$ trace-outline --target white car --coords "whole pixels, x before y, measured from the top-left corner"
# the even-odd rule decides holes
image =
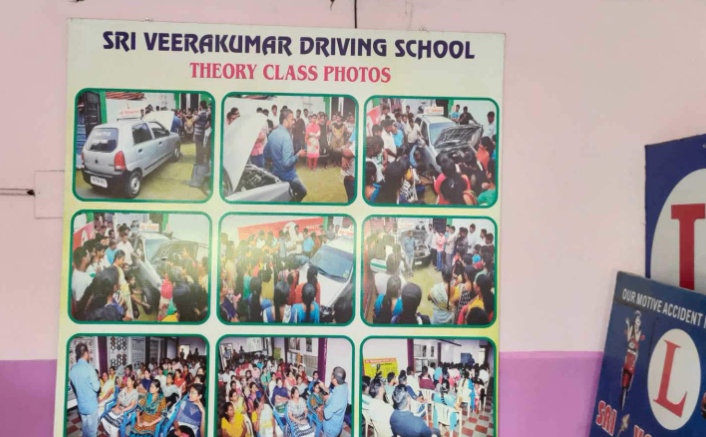
[[[168,161],[178,161],[181,156],[181,146],[179,134],[170,132],[173,115],[172,111],[160,111],[141,118],[134,118],[95,126],[86,141],[81,155],[83,164],[82,173],[83,179],[92,186],[105,189],[112,189],[122,197],[133,198],[139,194],[142,184],[142,179]]]
[[[224,129],[221,183],[222,195],[226,201],[239,202],[292,202],[293,192],[288,182],[283,181],[268,171],[248,163],[252,149],[263,126],[267,124],[267,118],[261,113],[251,115],[241,116]]]
[[[322,322],[331,322],[333,317],[333,309],[336,302],[340,299],[348,299],[352,301],[352,281],[354,266],[354,240],[346,237],[339,237],[321,246],[310,260],[299,268],[299,283],[305,283],[307,279],[307,272],[310,266],[315,266],[318,270],[318,280],[321,290],[320,312]]]
[[[428,166],[433,167],[437,173],[441,173],[441,169],[437,162],[437,157],[442,154],[452,154],[455,152],[464,152],[471,151],[476,152],[483,134],[483,126],[472,121],[467,125],[458,125],[450,119],[440,115],[424,115],[419,118],[421,118],[421,132],[427,146],[423,150],[423,156]]]

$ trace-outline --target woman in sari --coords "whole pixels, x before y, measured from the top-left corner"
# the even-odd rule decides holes
[[[204,404],[205,392],[205,386],[200,383],[195,383],[190,388],[188,394],[188,398],[181,402],[173,425],[174,429],[179,429],[184,426],[189,428],[197,435],[205,436],[205,428],[206,416]]]
[[[108,372],[104,371],[101,375],[100,381],[101,387],[98,400],[99,406],[98,412],[99,416],[103,414],[105,410],[105,406],[112,400],[115,392],[115,380],[110,378]]]
[[[277,381],[276,386],[273,391],[271,397],[271,402],[274,407],[275,412],[280,416],[283,417],[286,406],[289,399],[289,393],[287,389],[283,386],[283,382],[281,378],[278,378]]]
[[[321,392],[320,382],[316,381],[313,385],[311,393],[308,400],[309,408],[310,410],[315,412],[320,422],[324,422],[323,410],[325,403],[324,397]]]
[[[434,325],[440,325],[453,324],[455,312],[454,305],[459,298],[458,294],[458,290],[453,284],[453,268],[445,265],[442,269],[442,278],[443,282],[433,286],[427,298],[434,304],[431,323]]]
[[[297,383],[295,373],[293,369],[289,369],[289,370],[286,375],[285,383],[286,389],[290,390],[295,387]]]
[[[320,128],[316,120],[316,116],[312,115],[309,119],[310,122],[306,130],[305,139],[307,147],[307,162],[310,171],[315,171],[317,166],[317,162],[319,155],[319,139],[321,132]]]
[[[141,398],[138,404],[136,421],[131,432],[130,436],[154,436],[157,424],[165,418],[167,412],[166,401],[162,393],[160,382],[156,379],[151,382],[149,391],[145,396]]]
[[[291,430],[291,437],[311,437],[315,435],[315,429],[309,424],[307,412],[307,407],[304,399],[300,397],[298,389],[295,387],[290,390],[291,398],[288,403],[287,412]]]
[[[126,386],[119,392],[117,403],[101,420],[104,429],[110,437],[117,437],[122,423],[125,418],[124,413],[131,410],[136,406],[138,399],[138,392],[136,388],[136,381],[134,375],[128,375],[125,379]]]

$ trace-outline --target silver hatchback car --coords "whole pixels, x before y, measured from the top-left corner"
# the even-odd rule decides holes
[[[121,197],[134,198],[139,194],[142,184],[142,179],[168,160],[177,161],[181,156],[181,146],[179,134],[170,132],[165,126],[171,126],[172,111],[160,111],[142,119],[130,119],[99,125],[93,129],[84,146],[82,153],[83,168],[82,173],[83,179],[92,186],[112,190]]]

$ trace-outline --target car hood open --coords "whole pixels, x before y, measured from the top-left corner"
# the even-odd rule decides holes
[[[238,186],[249,157],[257,139],[259,133],[267,122],[267,118],[262,113],[257,113],[252,115],[242,116],[238,118],[229,125],[225,127],[223,141],[223,147],[222,166],[228,173],[233,189]]]
[[[467,125],[459,125],[448,128],[442,131],[434,145],[435,148],[441,147],[445,147],[466,146],[464,145],[474,146],[480,139],[482,132],[482,127],[480,124],[472,123]]]

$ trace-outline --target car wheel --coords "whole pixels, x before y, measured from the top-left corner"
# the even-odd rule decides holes
[[[175,146],[175,148],[173,152],[172,159],[171,157],[172,162],[178,162],[181,157],[182,156],[180,148],[181,148],[181,143],[179,142],[177,142]]]
[[[228,196],[233,193],[233,189],[232,184],[227,171],[224,168],[222,171],[222,178],[221,176],[222,182],[222,186],[221,190],[223,196]]]
[[[141,189],[141,181],[142,177],[139,171],[133,171],[130,175],[125,185],[125,197],[131,199],[135,198],[139,193]]]

